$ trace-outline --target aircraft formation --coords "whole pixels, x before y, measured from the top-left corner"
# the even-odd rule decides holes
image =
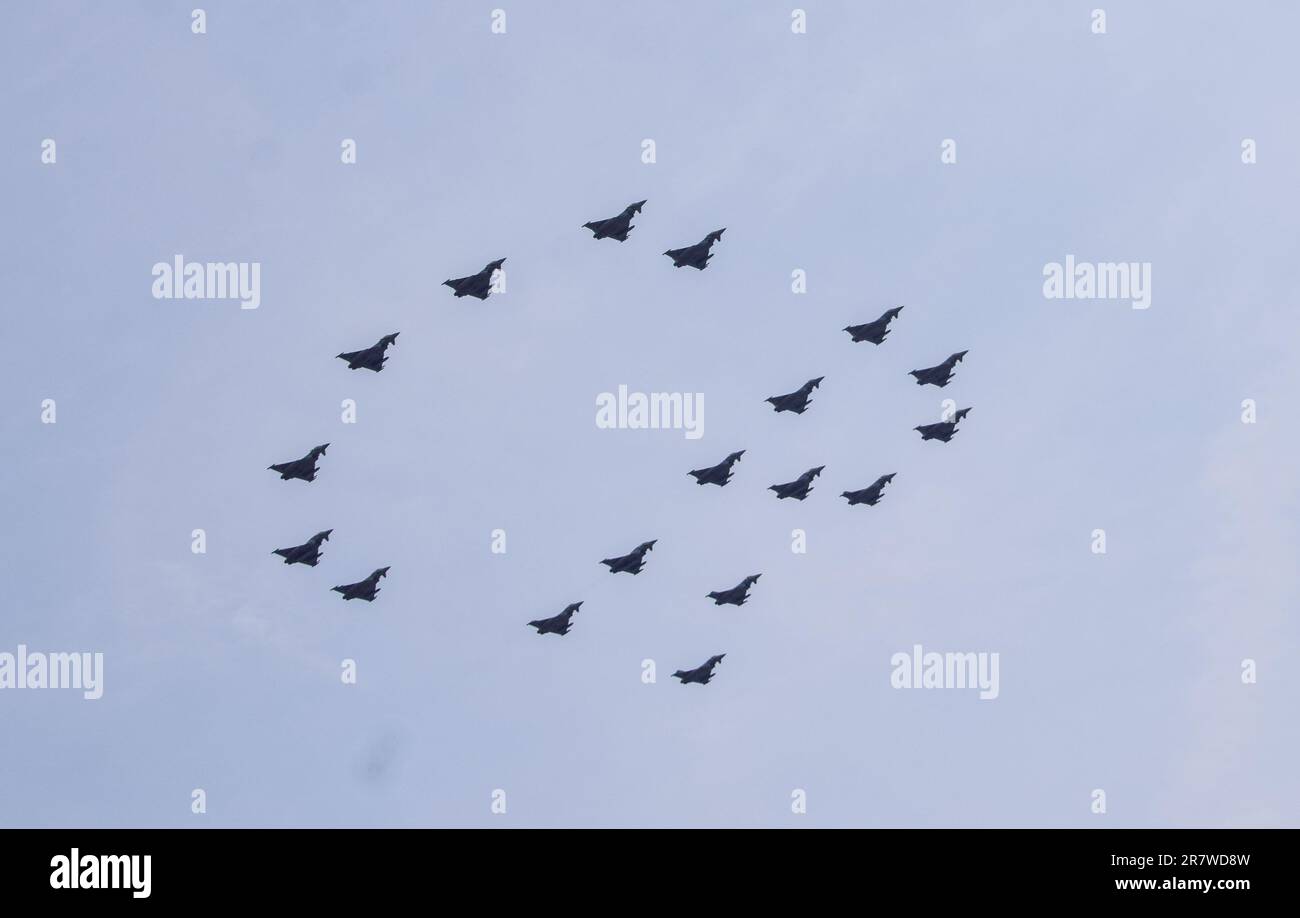
[[[477,273],[444,281],[456,298],[470,296],[485,301],[494,290],[495,279],[507,259],[501,258],[489,262]],[[615,216],[582,224],[598,240],[610,238],[625,243],[635,226],[632,222],[648,201],[633,202]],[[663,252],[677,268],[687,266],[704,271],[715,254],[711,250],[722,238],[725,228],[709,232],[699,243]],[[400,333],[391,333],[364,349],[337,354],[350,368],[381,372]],[[304,457],[268,466],[284,480],[314,481],[329,443],[311,448]],[[904,307],[890,307],[875,321],[844,327],[854,343],[883,344]],[[287,565],[300,564],[315,567],[323,554],[321,547],[334,530],[323,530],[302,544],[272,551]],[[944,388],[952,381],[957,366],[969,352],[963,350],[952,354],[937,365],[910,371],[917,385]],[[805,413],[813,402],[812,395],[826,377],[811,378],[793,392],[766,398],[776,412]],[[737,450],[713,466],[687,472],[700,485],[727,486],[746,450]],[[626,554],[601,560],[611,573],[640,574],[658,539],[641,543]],[[356,599],[373,602],[380,591],[379,581],[387,575],[391,567],[379,567],[363,580],[331,588],[346,601]],[[778,499],[806,500],[825,465],[808,469],[792,481],[768,486]],[[949,443],[972,408],[961,408],[939,422],[915,426],[922,439]],[[540,635],[567,635],[583,602],[571,603],[556,615],[527,622]],[[893,472],[882,475],[866,487],[840,493],[850,506],[876,506],[896,476]],[[716,605],[744,606],[762,574],[752,574],[733,587],[705,594]],[[708,684],[726,654],[715,654],[697,667],[672,673],[683,684]]]

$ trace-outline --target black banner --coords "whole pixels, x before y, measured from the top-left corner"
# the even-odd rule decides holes
[[[693,887],[744,898],[776,884],[791,891],[851,887],[872,899],[923,894],[925,903],[996,902],[1106,902],[1182,906],[1196,901],[1229,908],[1262,893],[1276,897],[1286,889],[1280,878],[1296,838],[1282,830],[880,830],[802,833],[776,832],[621,830],[615,839],[599,838],[596,831],[551,833],[478,830],[66,830],[10,830],[0,835],[4,850],[0,879],[10,900],[142,901],[209,904],[291,900],[300,903],[376,902],[376,897],[473,888],[497,895],[564,892],[580,899],[636,873],[656,876],[654,886]],[[744,863],[765,864],[759,879]]]

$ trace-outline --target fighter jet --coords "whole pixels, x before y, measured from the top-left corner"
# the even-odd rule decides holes
[[[671,249],[662,254],[672,258],[675,268],[688,265],[699,270],[704,270],[712,256],[710,250],[713,244],[721,239],[725,228],[710,233],[697,244],[678,249]]]
[[[586,223],[583,227],[592,230],[595,239],[614,238],[621,242],[627,240],[628,233],[635,228],[630,222],[634,214],[640,213],[646,201],[642,200],[626,207],[619,215],[602,220],[598,220]]]
[[[880,318],[868,323],[846,327],[842,329],[850,334],[854,342],[868,341],[879,346],[889,334],[888,324],[900,314],[903,308],[901,306],[886,310]]]
[[[743,607],[748,598],[748,591],[758,580],[761,575],[749,575],[736,586],[728,590],[709,592],[706,597],[715,600],[715,605],[730,604]]]
[[[733,474],[732,466],[741,459],[745,450],[730,453],[722,462],[714,466],[702,469],[693,470],[687,473],[697,479],[697,484],[702,485],[711,483],[720,486],[725,486],[730,480]]]
[[[962,360],[969,351],[961,351],[951,355],[939,365],[919,370],[910,371],[910,375],[915,377],[918,385],[932,384],[941,388],[946,386],[950,382],[956,364]]]
[[[824,465],[808,470],[792,482],[770,486],[769,489],[777,493],[778,498],[783,499],[792,497],[801,501],[805,499],[813,488],[812,481],[823,471]]]
[[[896,473],[891,473],[880,477],[871,485],[866,488],[854,491],[848,491],[842,492],[841,496],[847,499],[850,506],[860,504],[872,506],[876,505],[882,497],[884,487],[891,482]]]
[[[583,603],[581,602],[569,604],[563,611],[553,617],[531,621],[527,625],[536,628],[538,635],[551,633],[565,636],[571,628],[571,618],[580,608]]]
[[[332,591],[340,592],[345,600],[362,599],[368,602],[373,602],[380,590],[377,585],[380,579],[387,575],[390,567],[384,567],[374,571],[366,578],[359,582],[332,587]]]
[[[328,540],[333,529],[319,532],[303,544],[287,548],[275,549],[272,554],[281,556],[286,564],[300,563],[310,566],[316,566],[322,554],[320,547],[323,541]]]
[[[626,572],[636,575],[640,572],[644,564],[644,557],[647,552],[652,550],[657,540],[652,540],[641,544],[627,555],[603,560],[599,563],[609,566],[611,573]]]
[[[381,371],[387,359],[385,352],[388,347],[395,344],[397,338],[400,333],[393,333],[382,337],[374,346],[357,351],[340,353],[336,358],[347,360],[349,369],[365,368],[376,372]]]
[[[487,264],[481,271],[476,274],[461,278],[445,280],[442,284],[452,288],[456,297],[473,296],[481,300],[485,300],[491,292],[491,284],[495,272],[500,269],[506,259],[500,258]]]
[[[288,462],[270,465],[268,469],[279,472],[282,480],[288,480],[296,478],[311,482],[316,477],[317,471],[316,464],[318,457],[324,455],[329,444],[327,443],[313,448],[307,455],[302,458]]]
[[[825,377],[818,377],[808,381],[794,392],[765,399],[772,404],[776,412],[789,411],[801,414],[806,410],[811,401],[809,397],[813,389],[817,388]]]
[[[679,670],[671,674],[680,680],[682,684],[695,683],[708,684],[713,677],[713,668],[724,659],[725,654],[712,656],[703,665],[691,670]]]
[[[937,439],[943,442],[949,442],[956,432],[958,424],[969,412],[972,408],[968,407],[956,412],[952,420],[914,427],[916,431],[920,432],[923,440]]]

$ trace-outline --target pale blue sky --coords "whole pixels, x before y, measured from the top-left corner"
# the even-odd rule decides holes
[[[1295,825],[1297,809],[1297,499],[1296,367],[1297,9],[1278,3],[807,3],[808,34],[790,33],[790,3],[207,3],[208,34],[191,35],[188,3],[6,5],[0,30],[0,261],[7,284],[3,387],[0,647],[105,653],[105,694],[3,691],[2,825],[656,825],[1076,826]],[[1001,697],[890,689],[890,655],[912,647],[1000,653]],[[262,306],[152,299],[150,267],[179,252],[194,260],[261,262]],[[1151,262],[1154,305],[1042,299],[1042,265],[1064,259]],[[705,435],[596,429],[596,394],[629,389],[705,393]],[[506,255],[509,293],[480,304],[437,285]],[[945,396],[975,408],[952,444],[922,443],[911,427],[934,420]],[[648,198],[628,243],[594,242],[580,225]],[[708,271],[676,270],[660,253],[727,226]],[[333,355],[402,332],[384,373],[349,372]],[[265,468],[329,441],[318,482],[281,482]],[[334,527],[319,568],[285,567],[268,552]],[[885,346],[853,345],[840,328],[906,306]],[[376,604],[344,603],[328,587],[392,565]],[[969,348],[949,389],[917,388],[906,373]],[[773,414],[763,399],[825,375],[807,415]],[[597,561],[657,537],[644,574],[609,576]],[[727,488],[698,488],[685,472],[747,449]],[[568,637],[538,637],[523,623],[584,600]],[[807,502],[778,501],[765,487],[826,465]],[[848,508],[836,494],[899,473],[880,506]],[[703,595],[762,572],[749,605],[715,608]],[[726,652],[713,684],[681,687],[667,674]],[[358,660],[359,685],[339,684],[341,659]],[[1091,34],[1089,10],[1105,5],[1108,34]],[[507,34],[490,34],[491,7],[507,9]],[[790,814],[791,789],[808,791],[808,815]],[[357,139],[358,164],[339,163],[341,139]],[[358,401],[359,424],[339,423],[342,399]],[[1089,813],[1092,788],[1108,791],[1108,814]],[[39,423],[43,398],[58,400],[58,424]],[[1258,401],[1259,423],[1239,422],[1241,399]],[[489,814],[492,789],[507,790],[508,814]],[[506,555],[488,552],[493,528],[508,530]],[[195,787],[208,791],[208,815],[189,813]],[[1258,141],[1259,164],[1240,163],[1244,137]],[[939,164],[943,138],[958,141],[957,164]],[[1258,661],[1259,684],[1240,684],[1245,657]],[[790,552],[792,528],[808,531],[808,554]],[[790,293],[792,269],[808,271],[808,294]],[[658,661],[658,684],[640,683],[642,659]],[[58,164],[39,163],[45,137],[58,141]],[[195,527],[208,531],[208,554],[189,552]],[[1109,535],[1104,558],[1088,550],[1097,527]],[[658,162],[641,163],[642,138],[657,141]]]

